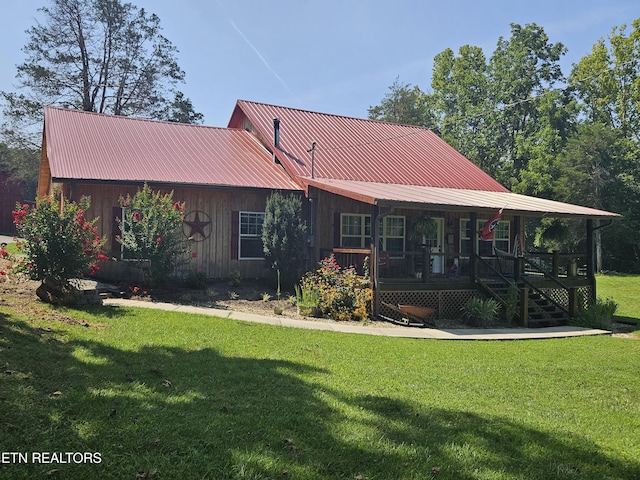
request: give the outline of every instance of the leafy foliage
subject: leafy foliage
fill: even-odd
[[[31,208],[26,204],[17,207],[13,212],[14,222],[19,234],[24,240],[19,243],[19,249],[27,258],[21,267],[31,278],[41,280],[49,277],[67,284],[70,279],[83,275],[84,270],[89,268],[89,274],[95,274],[99,268],[97,262],[107,260],[101,250],[104,241],[99,235],[95,225],[97,218],[90,221],[84,216],[90,205],[90,197],[82,197],[79,202],[65,201],[61,210],[60,206],[61,196],[57,191],[53,196],[38,199],[35,208]]]
[[[187,252],[188,241],[182,233],[181,227],[184,216],[184,203],[174,202],[173,193],[163,194],[159,191],[154,192],[146,183],[133,197],[120,198],[120,204],[125,210],[124,222],[119,220],[120,229],[122,233],[118,240],[125,248],[127,256],[140,261],[145,281],[153,285],[157,285],[163,282],[168,274],[174,270],[182,254]]]
[[[5,115],[18,129],[41,123],[42,105],[55,105],[87,111],[185,121],[200,121],[202,116],[193,112],[191,102],[174,89],[177,84],[184,81],[185,74],[178,65],[176,57],[177,49],[161,33],[160,18],[121,0],[51,0],[50,6],[40,8],[44,21],[33,26],[27,32],[28,40],[23,50],[26,54],[26,61],[17,67],[17,77],[24,94],[2,92],[6,101]]]
[[[278,192],[274,192],[267,198],[262,233],[262,240],[265,257],[274,269],[281,272],[283,283],[292,285],[302,271],[302,267],[305,256],[304,239],[307,230],[302,218],[302,204],[300,198],[294,195],[285,196]]]
[[[314,272],[308,272],[301,280],[301,291],[316,292],[319,296],[319,306],[323,313],[333,319],[342,321],[355,320],[368,321],[371,308],[372,292],[367,278],[358,276],[353,268],[340,268],[333,255],[320,261],[320,267]]]
[[[491,298],[484,299],[473,297],[468,300],[462,310],[463,318],[473,322],[481,326],[485,326],[496,320],[497,317],[500,310],[500,304],[495,300]]]

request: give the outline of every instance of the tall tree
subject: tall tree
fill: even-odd
[[[42,106],[46,104],[109,114],[153,117],[171,105],[179,93],[175,89],[176,85],[184,80],[184,73],[177,64],[175,47],[161,33],[160,18],[121,0],[51,0],[51,6],[40,8],[45,20],[27,30],[28,41],[23,48],[27,60],[18,67],[17,79],[24,94],[2,92],[6,102],[4,115],[17,123],[13,125],[24,128],[30,124],[41,124]],[[183,105],[192,110],[189,100]],[[194,119],[189,115],[183,118]]]
[[[584,56],[573,68],[570,78],[582,103],[584,111],[589,121],[599,122],[622,131],[623,136],[636,142],[640,141],[640,17],[632,22],[632,31],[627,35],[626,25],[613,28],[608,43],[601,39],[594,45],[590,54]]]
[[[371,106],[368,110],[368,117],[373,120],[377,120],[408,125],[413,125],[431,127],[435,126],[435,121],[433,117],[429,115],[429,109],[425,108],[424,100],[425,96],[418,86],[413,86],[410,84],[402,84],[397,77],[379,106]]]
[[[469,158],[474,160],[481,168],[487,168],[486,159],[491,155],[487,152],[488,144],[486,136],[486,114],[491,108],[488,98],[488,83],[486,58],[481,48],[465,45],[459,49],[457,57],[451,49],[447,49],[435,56],[431,84],[433,91],[429,96],[431,100],[425,103],[434,109],[434,116],[438,117],[439,129],[444,140]]]
[[[490,160],[495,164],[499,164],[500,172],[499,179],[511,188],[519,182],[520,172],[528,167],[529,162],[533,156],[531,140],[539,138],[541,123],[542,109],[541,104],[550,90],[563,78],[559,61],[567,49],[560,43],[551,44],[543,28],[533,24],[523,26],[511,23],[511,36],[508,40],[501,37],[487,67],[491,88],[491,97],[493,105],[491,131],[488,137],[493,140],[495,157]]]

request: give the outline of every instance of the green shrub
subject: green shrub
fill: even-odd
[[[12,212],[18,233],[25,240],[18,243],[18,247],[27,259],[18,267],[31,278],[38,280],[49,278],[66,285],[70,279],[81,276],[87,268],[90,274],[97,273],[99,261],[107,260],[101,249],[104,243],[95,226],[97,218],[90,221],[84,216],[90,205],[90,197],[82,197],[78,203],[66,200],[60,208],[61,195],[57,190],[52,197],[38,198],[35,208],[31,208],[27,205],[17,205],[16,210]]]
[[[473,297],[470,298],[462,309],[462,314],[463,318],[478,326],[485,326],[495,321],[500,310],[500,304],[492,298],[484,299]]]
[[[292,194],[288,196],[275,192],[267,198],[264,221],[262,227],[262,239],[265,258],[269,265],[282,276],[282,282],[289,289],[303,271],[303,266],[305,255],[304,240],[306,232],[306,226],[302,219],[302,204],[300,198]],[[280,281],[278,276],[278,286]]]
[[[195,289],[204,290],[207,284],[208,279],[206,273],[202,271],[198,268],[188,273],[185,279],[185,285],[189,288]]]
[[[322,313],[335,320],[359,320],[364,321],[368,320],[371,306],[372,292],[367,278],[358,276],[353,268],[340,268],[333,255],[320,261],[320,267],[314,272],[309,272],[302,278],[301,285],[303,290],[316,291],[319,296],[319,306]]]
[[[590,307],[582,311],[578,317],[573,319],[572,324],[588,328],[611,329],[614,316],[618,308],[618,304],[611,298],[601,299],[603,298],[597,298],[595,303]]]

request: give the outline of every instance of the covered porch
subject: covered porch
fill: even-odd
[[[505,308],[515,302],[514,324],[531,327],[561,325],[593,302],[596,296],[593,246],[594,220],[615,218],[617,214],[579,206],[503,192],[475,191],[324,179],[307,179],[317,226],[332,213],[334,245],[328,249],[325,242],[317,246],[316,258],[333,254],[341,266],[353,266],[362,274],[367,263],[374,293],[373,316],[400,323],[419,324],[420,320],[399,310],[400,305],[424,307],[435,311],[423,323],[428,324],[430,320],[461,318],[462,308],[471,297],[492,297]],[[584,219],[586,251],[579,253],[553,252],[524,252],[524,219],[546,217]],[[503,214],[502,225],[491,242],[478,240],[478,231],[500,209]],[[410,239],[408,233],[416,219],[430,217],[438,227],[420,240]],[[353,246],[350,229],[359,220],[369,245]],[[340,223],[336,211],[358,210],[357,214],[340,214]],[[351,207],[344,206],[344,199],[356,201]],[[339,197],[338,205],[332,196]]]

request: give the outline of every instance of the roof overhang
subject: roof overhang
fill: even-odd
[[[305,177],[300,179],[306,187],[310,186],[345,197],[373,205],[388,207],[416,208],[449,211],[472,211],[480,213],[491,213],[501,209],[507,214],[534,217],[575,217],[595,219],[608,219],[619,217],[619,214],[587,207],[508,192],[502,192],[475,190],[467,190],[424,186],[392,184],[333,179],[322,179]]]

